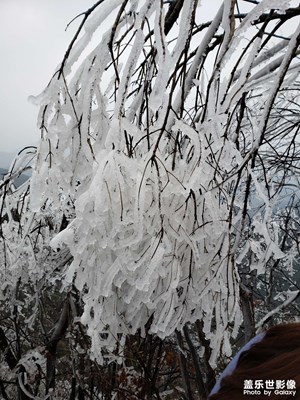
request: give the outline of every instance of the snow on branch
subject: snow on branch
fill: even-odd
[[[254,22],[274,8],[280,13],[288,12],[288,1],[260,1],[240,22],[234,15],[234,2],[224,2],[211,22],[204,21],[197,0],[176,1],[175,5],[159,0],[112,0],[98,2],[86,12],[61,64],[44,92],[34,100],[41,105],[38,121],[41,128],[41,137],[30,185],[26,234],[22,243],[27,243],[32,221],[55,220],[53,227],[44,233],[45,244],[53,261],[53,252],[67,249],[66,269],[61,273],[65,287],[74,284],[81,293],[85,308],[80,322],[85,323],[92,340],[92,355],[100,362],[112,358],[118,342],[120,349],[128,334],[149,332],[163,338],[183,328],[188,322],[203,320],[203,330],[212,348],[211,364],[215,366],[220,350],[230,356],[229,338],[237,335],[242,319],[239,301],[240,266],[249,254],[267,263],[272,258],[279,259],[283,255],[278,249],[278,236],[270,206],[270,198],[276,195],[273,184],[263,185],[263,178],[268,175],[261,163],[260,151],[274,139],[270,136],[274,104],[290,102],[288,91],[278,96],[280,89],[290,85],[290,72],[299,42],[298,32],[291,37],[287,46],[281,41],[272,45],[279,57],[269,72],[264,70],[264,81],[255,87],[255,74],[270,54],[264,41],[269,21],[258,31],[253,31]],[[246,223],[256,188],[262,188],[255,196],[262,208],[255,215],[253,226]],[[273,69],[278,71],[274,82],[267,82]],[[251,37],[245,49],[240,49],[246,36]],[[278,130],[278,143],[287,130]],[[36,250],[33,245],[31,252],[33,259]],[[294,126],[295,115],[289,125]]]

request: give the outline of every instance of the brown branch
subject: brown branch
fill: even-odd
[[[17,364],[17,360],[11,349],[6,337],[5,333],[1,327],[0,328],[0,351],[3,352],[5,361],[6,361],[10,369],[13,370]]]
[[[57,346],[59,342],[64,336],[67,330],[69,324],[70,318],[70,305],[69,294],[65,301],[58,321],[55,326],[54,331],[52,334],[50,339],[46,345],[47,357],[47,362],[46,383],[46,387],[47,393],[50,388],[55,388],[55,374],[56,358]]]

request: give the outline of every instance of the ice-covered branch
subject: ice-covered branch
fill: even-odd
[[[299,297],[300,293],[300,292],[298,289],[297,291],[285,293],[287,294],[287,299],[281,304],[272,310],[264,316],[261,320],[256,323],[255,328],[258,330],[263,326],[265,322],[272,318],[273,316],[277,314],[286,307],[293,302]]]

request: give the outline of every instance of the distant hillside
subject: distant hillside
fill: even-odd
[[[29,176],[23,174],[20,176],[16,179],[15,178],[15,183],[17,187],[18,187],[24,183],[29,177]],[[7,174],[8,170],[4,168],[0,168],[0,180],[2,180],[3,176]]]

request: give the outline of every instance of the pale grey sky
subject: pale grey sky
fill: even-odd
[[[30,95],[37,95],[44,89],[64,55],[67,48],[81,20],[77,19],[65,32],[66,24],[77,15],[95,4],[96,0],[0,0],[0,14],[1,18],[0,31],[0,53],[1,57],[0,70],[0,152],[11,152],[16,153],[24,147],[37,144],[40,136],[36,121],[39,109],[27,100]],[[223,0],[213,0],[214,5],[210,3],[212,0],[200,0],[205,10],[205,17],[209,19],[213,17],[215,11],[221,4]]]
[[[0,31],[0,53],[1,57],[0,70],[0,151],[16,152],[26,146],[38,144],[39,132],[36,121],[39,108],[26,100],[31,95],[37,95],[44,89],[64,55],[68,45],[72,38],[81,20],[77,19],[65,33],[66,24],[77,15],[87,9],[97,1],[95,0],[0,0],[0,14],[1,18]],[[206,21],[214,16],[216,10],[221,4],[223,0],[201,0],[203,16]],[[291,6],[296,6],[299,0],[291,0]],[[249,3],[241,2],[245,8]]]
[[[39,139],[39,132],[36,126],[38,108],[27,101],[28,95],[37,95],[44,89],[63,56],[70,41],[81,19],[77,19],[65,33],[65,26],[73,17],[89,8],[97,0],[0,0],[0,14],[1,18],[0,31],[0,52],[1,56],[0,71],[0,151],[15,152],[28,145],[36,144]]]

